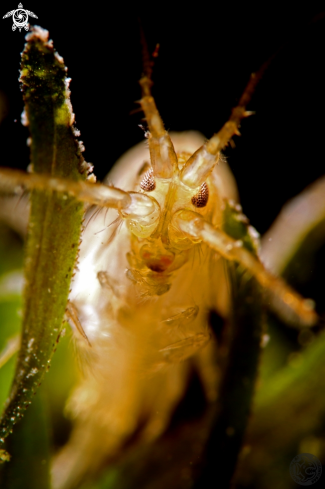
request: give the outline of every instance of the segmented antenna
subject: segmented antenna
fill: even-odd
[[[220,152],[229,142],[234,135],[240,135],[239,130],[240,124],[242,119],[252,114],[252,112],[246,111],[246,106],[250,101],[257,85],[273,58],[273,55],[268,61],[264,63],[256,73],[252,73],[248,83],[241,97],[237,106],[233,109],[229,119],[218,132],[190,157],[183,168],[180,177],[181,181],[193,189],[204,183],[215,166],[218,161]]]
[[[140,23],[140,36],[142,48],[143,74],[139,82],[142,89],[142,94],[141,105],[143,110],[151,133],[153,137],[159,138],[166,134],[163,122],[158,111],[154,100],[151,93],[151,88],[153,84],[152,80],[153,62],[150,56],[147,43],[142,25]]]
[[[171,140],[167,131],[165,130],[164,125],[156,106],[154,99],[151,94],[153,61],[150,56],[143,29],[140,23],[140,34],[142,47],[143,69],[143,75],[139,82],[142,89],[142,97],[140,102],[149,128],[148,141],[150,153],[151,163],[153,169],[154,175],[163,178],[171,178],[177,170],[177,157]]]
[[[142,49],[142,62],[143,74],[141,80],[144,79],[146,80],[141,83],[140,81],[141,86],[143,90],[143,96],[146,95],[151,96],[151,86],[153,85],[152,78],[153,67],[154,63],[150,56],[147,42],[142,25],[140,24],[140,37]]]
[[[242,119],[252,114],[252,112],[246,111],[246,108],[251,99],[256,87],[270,63],[271,59],[264,63],[256,73],[252,73],[238,104],[232,111],[229,121],[223,126],[223,128],[210,139],[207,144],[208,153],[215,154],[223,149],[233,135],[240,135],[239,130],[238,130]]]

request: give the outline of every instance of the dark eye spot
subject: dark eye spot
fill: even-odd
[[[147,192],[153,191],[156,187],[156,183],[153,175],[153,171],[151,167],[144,175],[142,180],[140,184],[141,189]]]
[[[191,201],[194,206],[198,208],[205,207],[207,204],[209,197],[209,190],[208,186],[206,182],[204,182],[201,186],[199,192],[195,195],[192,197]]]

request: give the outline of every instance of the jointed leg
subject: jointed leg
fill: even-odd
[[[46,174],[28,173],[22,171],[0,168],[0,190],[6,195],[10,193],[17,193],[23,190],[40,190],[65,193],[83,202],[102,207],[114,208],[119,210],[122,217],[126,219],[130,219],[137,218],[142,219],[141,224],[145,226],[145,221],[148,216],[152,216],[154,212],[157,212],[157,202],[149,196],[135,192],[129,193],[114,187],[102,184],[52,177]],[[153,219],[149,219],[151,226]]]
[[[68,301],[66,309],[66,315],[69,322],[71,324],[76,328],[81,335],[86,341],[91,348],[91,344],[79,320],[78,316],[78,312],[76,308],[72,302]]]
[[[81,201],[104,207],[111,207],[121,209],[128,207],[131,203],[131,199],[128,193],[110,186],[92,183],[88,181],[75,181],[62,178],[53,177],[47,174],[29,173],[17,170],[13,170],[6,168],[0,168],[0,191],[6,194],[11,190],[16,193],[22,190],[40,190],[62,192],[74,197]]]
[[[243,247],[241,241],[236,241],[219,229],[215,229],[211,224],[207,222],[198,214],[192,211],[179,211],[174,216],[172,224],[183,236],[186,236],[196,242],[201,240],[225,258],[232,261],[236,261],[251,273],[260,284],[272,296],[272,302],[276,302],[276,308],[284,317],[289,323],[294,323],[305,326],[310,326],[316,323],[319,318],[313,309],[311,301],[305,300],[281,279],[271,274],[256,257]]]

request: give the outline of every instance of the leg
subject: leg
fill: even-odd
[[[76,308],[72,302],[68,301],[66,311],[66,315],[68,320],[70,324],[71,325],[77,329],[77,330],[86,341],[91,348],[91,344],[79,320],[78,316],[78,312]]]
[[[127,208],[131,203],[131,199],[128,193],[118,189],[101,184],[96,184],[93,182],[75,181],[62,178],[57,178],[46,174],[28,173],[22,171],[0,168],[0,190],[7,194],[10,188],[15,194],[23,189],[30,190],[40,190],[62,192],[74,197],[81,201],[104,207],[110,207],[122,209]]]
[[[108,273],[104,271],[100,271],[97,273],[97,277],[101,287],[110,291],[114,294],[114,296],[118,298],[120,297],[120,293],[118,289],[118,283],[107,274]]]
[[[169,327],[170,328],[178,328],[183,327],[194,321],[197,316],[199,311],[199,307],[198,306],[194,306],[188,308],[180,313],[174,315],[163,321],[163,324]]]
[[[132,220],[137,219],[144,228],[147,224],[150,228],[154,225],[152,217],[153,213],[159,217],[157,213],[158,207],[156,200],[147,195],[135,192],[129,193],[114,187],[87,181],[75,181],[63,178],[52,177],[46,174],[28,173],[22,171],[0,168],[0,191],[7,195],[9,189],[14,193],[20,192],[22,189],[31,190],[40,190],[64,193],[76,198],[80,201],[99,206],[118,209],[123,218]]]
[[[191,356],[195,353],[201,348],[208,343],[211,337],[207,331],[206,333],[197,333],[184,339],[178,341],[163,348],[159,350],[163,357],[165,362],[170,363],[175,363],[183,361]]]
[[[170,363],[177,363],[182,361],[196,353],[196,351],[203,347],[210,339],[210,335],[208,331],[201,328],[201,332],[195,333],[196,329],[192,328],[191,326],[198,316],[199,310],[198,305],[193,307],[190,307],[177,314],[170,317],[162,322],[162,326],[165,332],[170,338],[181,337],[181,338],[160,349],[159,351],[162,355],[165,362]],[[203,317],[198,323],[202,322]]]
[[[178,211],[173,218],[172,224],[182,235],[194,240],[201,240],[228,260],[237,262],[250,272],[264,289],[266,290],[272,299],[271,304],[275,306],[277,312],[281,314],[287,322],[293,324],[297,323],[301,326],[309,326],[313,325],[317,322],[318,318],[312,306],[311,301],[305,300],[281,279],[271,274],[255,256],[242,246],[242,242],[235,240],[219,229],[215,229],[211,224],[207,222],[197,213],[190,211]]]

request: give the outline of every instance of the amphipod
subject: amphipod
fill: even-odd
[[[183,360],[195,355],[193,359],[210,399],[215,399],[215,380],[206,369],[207,358],[213,354],[215,346],[210,340],[208,317],[210,309],[217,309],[222,316],[227,316],[229,300],[226,284],[226,269],[220,255],[203,243],[195,244],[182,233],[172,228],[171,216],[181,210],[195,211],[217,227],[221,225],[223,198],[237,200],[236,182],[223,159],[206,180],[191,190],[177,180],[186,160],[205,142],[201,134],[194,133],[171,134],[170,138],[177,160],[175,167],[168,168],[168,158],[160,170],[167,174],[160,176],[150,164],[149,149],[145,143],[138,145],[121,158],[108,177],[119,188],[129,191],[141,191],[149,196],[153,210],[144,223],[138,217],[109,225],[117,216],[103,210],[92,218],[93,208],[85,220],[90,219],[84,232],[78,268],[70,298],[71,305],[89,341],[76,334],[85,376],[69,402],[69,411],[76,419],[72,437],[57,459],[55,467],[56,487],[69,487],[86,472],[95,470],[104,458],[117,452],[139,425],[143,426],[141,435],[146,441],[157,437],[166,426],[175,408],[186,390],[191,365]]]
[[[153,440],[165,429],[175,408],[185,392],[190,370],[195,368],[202,381],[208,399],[215,399],[215,372],[211,367],[216,345],[209,332],[208,313],[212,309],[227,318],[230,302],[225,260],[235,260],[249,270],[261,285],[271,291],[304,322],[313,323],[315,315],[294,291],[266,271],[260,261],[243,248],[241,243],[221,232],[223,207],[226,200],[238,201],[235,181],[220,152],[238,130],[241,119],[247,115],[245,107],[253,87],[251,81],[230,119],[208,142],[199,133],[167,134],[150,91],[151,81],[148,72],[140,81],[142,89],[141,105],[148,125],[147,142],[136,146],[120,159],[107,178],[114,186],[111,197],[114,209],[95,211],[93,207],[88,211],[78,266],[67,312],[71,324],[83,334],[75,334],[84,373],[67,406],[75,422],[70,440],[57,457],[54,466],[54,488],[76,487],[85,474],[94,473],[105,462],[114,457],[135,432],[143,440]]]

